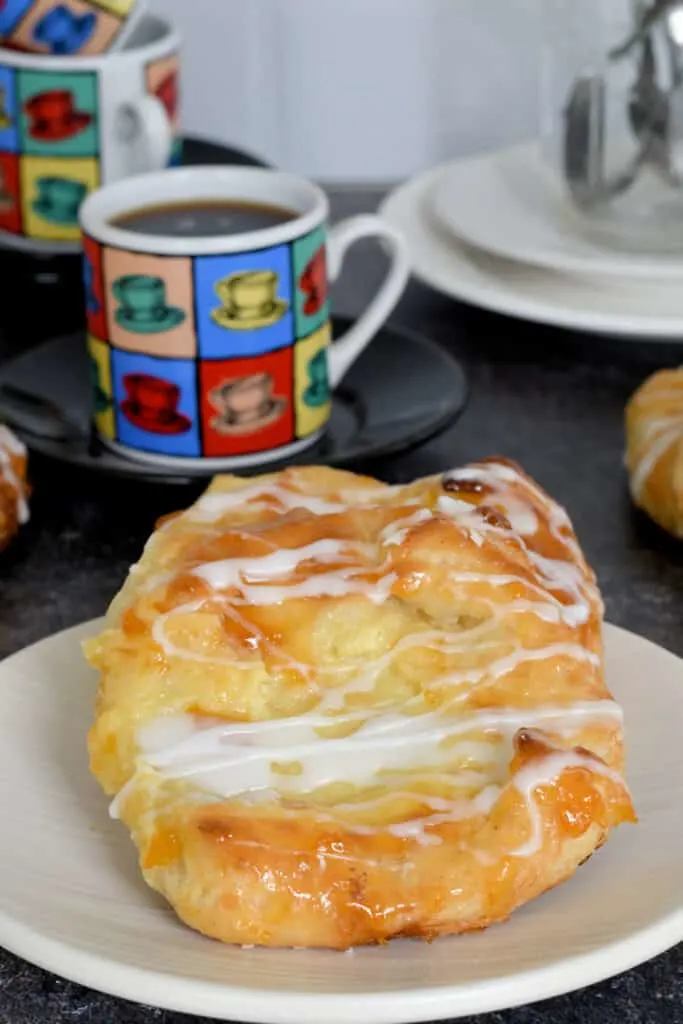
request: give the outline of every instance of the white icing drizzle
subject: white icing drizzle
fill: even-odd
[[[346,512],[350,504],[369,504],[381,497],[389,498],[393,492],[393,488],[376,489],[347,496],[342,495],[340,500],[331,500],[308,494],[277,484],[257,482],[253,484],[227,491],[210,493],[202,497],[187,514],[193,519],[216,519],[230,512],[243,509],[248,504],[266,506],[274,502],[284,510],[303,509],[317,516],[332,515]]]
[[[676,415],[670,417],[660,418],[649,423],[645,429],[643,441],[644,448],[632,472],[630,482],[631,492],[635,500],[639,501],[649,479],[659,462],[674,445],[678,441],[683,437],[683,415]]]
[[[465,528],[473,541],[479,548],[485,544],[485,533],[494,531],[487,531],[487,525],[477,513],[476,507],[447,495],[442,495],[437,500],[437,507],[440,513],[455,522],[460,528]]]
[[[241,596],[238,603],[253,605],[270,605],[297,598],[328,596],[343,596],[354,593],[362,594],[375,603],[386,601],[396,577],[391,572],[372,582],[361,578],[368,575],[368,568],[358,565],[359,558],[368,553],[360,545],[338,540],[327,539],[296,549],[280,549],[268,555],[241,559],[237,558],[208,563],[193,569],[192,573],[219,591],[231,588],[239,589]],[[294,574],[299,566],[310,561],[323,565],[327,563],[338,564],[349,563],[350,569],[341,568],[325,573],[313,574],[298,582],[293,581],[283,586],[275,586],[272,582]]]
[[[194,574],[201,577],[215,589],[225,589],[229,587],[238,587],[244,583],[270,582],[289,575],[305,562],[314,561],[320,564],[348,561],[355,562],[356,551],[348,542],[324,539],[296,549],[279,549],[268,555],[241,559],[235,558],[208,563],[194,570]]]
[[[517,585],[545,599],[540,606],[533,602],[526,602],[526,610],[534,612],[539,606],[544,610],[551,604],[557,611],[557,618],[571,626],[575,626],[587,619],[588,607],[582,598],[580,606],[565,605],[537,584],[523,577],[512,574],[481,574],[469,572],[450,573],[449,579],[453,583],[486,583],[494,587]]]
[[[495,502],[502,510],[514,530],[523,537],[535,535],[539,527],[538,519],[533,509],[517,498],[509,494],[501,494],[499,487],[501,482],[515,482],[519,481],[519,475],[510,467],[497,464],[478,465],[450,471],[447,475],[447,479],[455,482],[462,481],[476,481],[492,487],[496,490]]]
[[[587,579],[579,565],[573,560],[581,557],[578,546],[572,537],[563,532],[571,528],[570,520],[562,508],[549,500],[535,485],[510,466],[493,464],[450,471],[444,481],[478,481],[495,491],[491,500],[487,497],[483,503],[501,507],[518,536],[486,522],[476,511],[476,507],[447,495],[439,498],[439,508],[447,514],[454,513],[457,520],[481,534],[503,534],[507,540],[519,545],[533,564],[549,588],[562,591],[574,598],[573,605],[563,606],[562,617],[567,624],[578,626],[588,621],[592,603],[601,604],[597,587]],[[533,511],[533,530],[531,517],[522,522],[517,505],[524,504],[517,498],[513,508],[510,496],[500,492],[500,482],[518,483],[530,490],[548,513],[550,528],[553,535],[572,556],[573,561],[545,558],[525,544],[523,537],[535,534],[538,529],[538,519]],[[469,511],[463,515],[463,504]]]
[[[260,722],[208,724],[191,716],[172,716],[170,720],[160,720],[140,730],[139,741],[144,762],[172,779],[212,775],[212,785],[205,787],[226,798],[280,784],[283,776],[271,771],[271,763],[306,762],[303,773],[290,777],[290,790],[302,793],[336,781],[353,781],[363,785],[373,782],[378,772],[405,767],[405,762],[443,768],[457,748],[449,744],[454,738],[474,733],[496,733],[468,751],[486,761],[492,741],[497,746],[501,737],[511,743],[514,733],[524,727],[543,725],[548,731],[569,736],[588,720],[623,720],[620,706],[607,700],[552,707],[483,709],[449,720],[441,710],[420,715],[380,714],[369,717],[352,735],[341,739],[325,738],[318,731],[335,723],[354,721],[352,714],[336,720],[315,713]],[[446,739],[449,747],[437,749]],[[504,751],[503,762],[510,752]]]
[[[532,551],[528,551],[529,557],[545,580],[548,586],[565,592],[574,598],[573,605],[563,606],[563,618],[568,624],[578,626],[588,621],[591,609],[591,600],[597,600],[597,591],[595,587],[587,582],[580,568],[576,565],[560,560],[546,558]]]
[[[614,719],[617,723],[623,720],[622,708],[613,700],[579,701],[566,706],[542,706],[528,708],[479,709],[448,723],[440,710],[420,715],[353,713],[334,718],[315,712],[279,719],[239,723],[210,720],[189,715],[165,716],[144,727],[140,732],[140,745],[145,754],[156,755],[162,753],[168,760],[169,769],[177,761],[192,757],[196,752],[206,759],[217,759],[234,738],[238,746],[261,746],[276,749],[278,760],[283,750],[296,754],[296,743],[305,745],[319,741],[328,744],[343,741],[322,738],[317,730],[335,725],[358,721],[364,727],[355,736],[355,740],[383,734],[405,737],[429,733],[433,738],[435,727],[443,726],[438,736],[442,739],[475,731],[502,731],[510,734],[526,724],[544,723],[550,731],[567,735],[589,720]]]
[[[451,471],[444,476],[444,482],[471,479],[482,482],[494,490],[494,504],[502,504],[508,497],[505,493],[501,493],[501,484],[517,484],[532,495],[537,502],[542,506],[548,517],[550,530],[555,539],[567,549],[577,561],[582,561],[582,555],[578,544],[572,535],[571,521],[565,509],[557,503],[548,498],[533,480],[510,465],[489,462]],[[491,499],[486,498],[484,503],[489,504]],[[531,525],[530,519],[526,524],[528,529]],[[523,532],[517,528],[519,534]],[[535,530],[538,524],[537,518]]]
[[[0,474],[10,485],[16,493],[17,513],[20,524],[25,524],[30,518],[29,508],[25,496],[24,488],[13,469],[11,456],[26,456],[26,447],[9,430],[6,426],[0,424]]]
[[[501,794],[501,787],[493,785],[488,785],[481,789],[477,796],[471,799],[439,800],[433,797],[427,798],[426,803],[432,806],[435,813],[424,817],[387,826],[387,831],[396,836],[415,840],[422,845],[434,845],[442,842],[441,837],[425,831],[428,827],[467,819],[480,815],[487,815],[493,809]]]
[[[233,722],[214,725],[192,716],[173,716],[141,728],[138,739],[144,763],[160,771],[169,778],[186,778],[211,771],[214,775],[210,791],[226,798],[270,787],[282,777],[270,771],[270,763],[310,761],[310,772],[292,777],[292,789],[300,794],[331,782],[352,780],[368,785],[379,771],[403,767],[406,761],[421,762],[421,755],[428,759],[423,764],[438,768],[450,759],[455,748],[435,751],[439,743],[475,732],[496,732],[495,743],[502,737],[510,741],[519,728],[542,725],[551,732],[568,735],[592,719],[622,722],[623,710],[611,700],[579,701],[565,707],[482,710],[449,721],[440,711],[413,716],[384,714],[371,717],[351,735],[340,739],[326,738],[316,731],[339,721],[312,714],[260,722]],[[358,753],[375,755],[376,765],[358,757]],[[487,753],[478,748],[469,752],[485,759]],[[485,740],[486,750],[494,737]],[[253,767],[238,770],[248,762]],[[353,721],[350,715],[340,721]]]
[[[257,483],[227,491],[210,493],[202,497],[186,514],[190,518],[196,520],[214,520],[234,511],[243,509],[249,503],[262,506],[270,501],[275,501],[284,509],[302,508],[316,515],[336,514],[345,511],[347,506],[343,503],[330,501],[317,497],[290,490],[274,484],[266,485]]]
[[[308,494],[281,484],[257,482],[227,491],[215,492],[203,496],[184,515],[191,520],[216,520],[231,512],[242,510],[248,505],[266,507],[276,504],[282,510],[303,509],[316,516],[333,515],[346,512],[350,507],[364,507],[385,505],[405,488],[398,486],[369,487],[356,490],[342,490],[336,500]],[[419,498],[407,498],[401,503],[407,506],[420,506]]]
[[[523,726],[541,726],[553,733],[570,737],[586,721],[621,720],[621,709],[611,701],[579,703],[566,707],[481,711],[447,724],[435,713],[413,718],[398,715],[371,721],[351,737],[341,740],[316,738],[314,728],[323,721],[319,716],[306,723],[306,717],[256,723],[211,725],[184,715],[155,722],[142,731],[143,763],[172,779],[185,779],[220,797],[257,797],[259,792],[270,793],[277,784],[280,790],[294,795],[337,780],[365,784],[373,771],[401,769],[410,758],[438,767],[454,757],[477,763],[479,770],[466,769],[451,776],[452,785],[471,786],[484,765],[502,772],[509,757],[514,733]],[[451,800],[414,793],[408,794],[432,809],[433,814],[388,827],[393,834],[426,842],[441,841],[425,831],[426,827],[489,812],[501,792],[500,785],[481,786],[477,797]],[[541,818],[533,796],[536,787],[553,782],[561,767],[584,766],[623,783],[620,778],[596,759],[564,751],[518,775],[515,784],[527,801],[533,835],[525,846],[513,852],[518,856],[534,854],[540,846]],[[486,742],[462,740],[445,751],[437,744],[474,732],[494,733]],[[272,770],[272,763],[305,763],[303,773],[287,778]],[[111,814],[116,817],[129,787],[124,788],[112,805]],[[337,811],[366,806],[362,801],[354,805],[339,805]],[[376,831],[372,829],[352,826],[355,831]]]
[[[342,673],[353,670],[352,679],[343,686],[323,693],[317,709],[322,712],[337,712],[344,708],[349,699],[363,692],[371,692],[375,687],[381,673],[389,668],[398,654],[417,648],[425,648],[445,654],[456,654],[465,649],[472,653],[478,653],[493,645],[486,639],[492,625],[488,622],[484,622],[480,626],[457,633],[440,633],[436,631],[424,631],[408,635],[400,639],[397,644],[383,655],[368,663],[368,661],[340,663],[336,671]]]
[[[178,607],[156,619],[152,627],[152,637],[168,657],[177,657],[186,660],[215,665],[221,664],[229,666],[231,670],[253,670],[255,665],[259,663],[257,658],[250,660],[239,660],[232,654],[228,656],[209,656],[183,648],[169,641],[165,631],[168,621],[173,618],[206,609],[207,603],[203,597],[197,600]],[[305,677],[311,673],[312,667],[296,660],[262,636],[259,641],[261,649],[268,652]],[[239,614],[236,607],[225,598],[221,599],[217,597],[214,602],[220,609],[222,614],[231,619],[247,633],[253,630],[253,626]]]
[[[678,412],[674,415],[649,419],[647,423],[643,424],[641,431],[641,435],[642,439],[648,441],[675,425],[683,425],[683,413]],[[683,394],[681,394],[681,402],[683,405]]]
[[[0,424],[0,445],[4,446],[9,451],[18,456],[25,456],[27,451],[25,445],[4,425]]]
[[[418,525],[433,519],[433,515],[431,511],[427,509],[421,509],[410,516],[393,523],[382,531],[379,536],[381,544],[388,547],[393,546],[400,546],[404,541],[411,529]]]
[[[543,847],[543,819],[535,797],[535,791],[540,787],[552,784],[567,770],[573,768],[582,768],[590,772],[608,778],[626,792],[626,784],[619,774],[611,769],[599,759],[587,753],[557,749],[552,753],[539,761],[533,762],[522,768],[514,777],[514,786],[524,798],[529,815],[531,828],[531,834],[527,842],[511,852],[516,857],[531,857]]]
[[[570,743],[580,730],[592,724],[618,728],[622,710],[611,700],[578,701],[565,706],[466,708],[464,703],[478,688],[505,677],[525,663],[557,658],[599,669],[600,656],[577,641],[526,648],[496,632],[501,615],[530,614],[547,623],[563,623],[573,630],[587,622],[600,597],[584,566],[567,514],[511,466],[488,463],[449,473],[446,481],[480,481],[492,491],[482,502],[503,512],[515,532],[484,518],[473,505],[446,494],[437,496],[435,510],[422,507],[385,527],[374,545],[327,537],[295,549],[282,549],[264,540],[267,550],[260,556],[223,559],[187,569],[211,589],[211,594],[176,608],[154,620],[153,637],[165,656],[227,666],[233,671],[259,669],[265,651],[303,674],[318,699],[315,710],[289,718],[239,723],[182,715],[159,719],[138,731],[138,770],[157,772],[166,779],[190,781],[197,790],[225,799],[255,800],[296,795],[314,800],[318,789],[339,782],[367,788],[397,777],[412,765],[400,788],[382,797],[337,805],[335,811],[358,810],[377,800],[406,796],[423,804],[429,815],[383,827],[394,835],[429,843],[441,841],[427,827],[489,813],[506,785],[515,734],[521,729],[541,729]],[[404,637],[374,661],[337,659],[334,665],[305,665],[288,656],[239,613],[240,607],[271,605],[301,598],[334,597],[358,594],[379,605],[389,599],[398,576],[391,570],[392,548],[401,546],[413,530],[438,516],[452,519],[481,548],[489,535],[519,546],[536,576],[453,570],[448,577],[453,588],[481,583],[492,587],[491,598],[480,596],[481,605],[490,607],[491,616],[470,628],[448,633],[426,629]],[[212,521],[246,508],[306,511],[315,516],[333,516],[352,507],[373,508],[391,499],[399,506],[423,506],[419,498],[400,499],[402,488],[370,488],[323,498],[304,494],[282,484],[260,482],[203,497],[184,517],[189,521]],[[257,640],[253,659],[207,655],[182,648],[168,638],[169,620],[204,609],[230,617]],[[353,697],[373,691],[400,653],[420,649],[457,661],[421,686],[419,696],[404,701],[399,711],[375,700],[370,708],[354,705]],[[566,767],[582,767],[625,783],[594,756],[558,749],[519,772],[513,779],[528,808],[531,837],[514,855],[531,857],[542,845],[542,817],[533,795],[538,787],[552,782]],[[525,542],[541,528],[536,510],[508,490],[511,483],[532,494],[547,518],[553,536],[567,554],[566,559],[541,556]],[[411,791],[414,779],[439,779],[457,794],[450,798]],[[500,604],[493,596],[502,587],[515,587],[519,593]],[[438,710],[428,711],[430,691],[441,691]],[[111,806],[115,815],[129,791],[129,782]],[[553,591],[567,596],[566,604]]]
[[[196,786],[223,798],[256,797],[259,791],[269,793],[276,788],[289,795],[305,793],[333,782],[369,785],[382,771],[400,772],[407,761],[426,769],[444,767],[454,759],[478,766],[451,774],[451,784],[460,788],[474,785],[484,768],[501,776],[510,758],[513,737],[520,728],[543,727],[545,744],[549,733],[570,738],[587,722],[622,721],[622,710],[614,701],[607,701],[579,702],[568,706],[519,709],[480,710],[450,722],[438,711],[419,716],[385,715],[369,719],[356,733],[343,739],[323,739],[315,730],[330,721],[319,715],[261,722],[212,724],[189,716],[173,716],[153,723],[140,731],[141,763],[172,779],[191,780]],[[542,846],[542,818],[533,794],[539,786],[551,784],[568,767],[585,767],[626,787],[620,776],[591,755],[560,749],[522,769],[514,778],[514,784],[527,803],[531,829],[530,840],[513,852],[517,857],[534,855]],[[392,792],[392,797],[411,796],[433,810],[430,815],[387,827],[394,835],[439,842],[424,831],[429,826],[489,812],[502,792],[501,784],[480,785],[480,792],[474,797],[451,800],[407,791]],[[284,763],[302,766],[298,775],[284,776],[272,767]],[[111,815],[116,817],[127,792],[123,790],[112,805]],[[337,811],[366,807],[374,801],[338,805]],[[465,737],[474,733],[486,735],[484,740],[471,741]]]
[[[545,660],[557,657],[565,657],[572,660],[588,662],[597,667],[601,661],[596,654],[577,644],[560,644],[546,645],[540,649],[519,649],[511,654],[481,668],[473,670],[451,673],[426,684],[426,689],[444,685],[461,687],[467,685],[467,690],[456,699],[464,700],[469,697],[472,689],[481,684],[497,680],[512,672],[524,662]]]

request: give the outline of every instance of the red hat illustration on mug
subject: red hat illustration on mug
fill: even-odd
[[[76,110],[74,96],[68,89],[54,89],[35,94],[23,105],[30,122],[27,133],[34,139],[46,142],[55,142],[67,140],[77,135],[92,123],[92,115],[86,112]]]
[[[178,113],[179,98],[178,79],[178,74],[175,69],[167,74],[157,87],[155,91],[156,96],[160,100],[164,107],[170,120],[174,121]]]
[[[306,297],[303,304],[303,313],[307,316],[316,315],[323,307],[327,299],[327,280],[325,247],[321,245],[311,258],[301,274],[299,280],[299,287]]]
[[[181,395],[179,387],[173,382],[144,373],[130,373],[123,376],[123,385],[128,396],[121,403],[121,410],[130,423],[139,428],[155,434],[166,435],[174,435],[186,432],[192,425],[192,421],[177,410]]]

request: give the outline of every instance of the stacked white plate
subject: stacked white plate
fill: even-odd
[[[442,293],[484,308],[538,322],[626,337],[666,340],[683,339],[683,259],[665,255],[649,256],[616,250],[591,239],[543,159],[536,143],[444,164],[406,183],[390,195],[382,205],[382,215],[408,237],[416,277]]]

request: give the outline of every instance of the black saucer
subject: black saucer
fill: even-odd
[[[464,410],[469,390],[461,366],[441,348],[425,337],[394,327],[385,327],[354,365],[335,394],[331,421],[323,439],[288,463],[315,463],[345,467],[419,446],[451,425]],[[91,391],[89,362],[84,335],[74,335],[45,343],[4,365],[0,371],[0,419],[12,426],[33,451],[79,467],[125,477],[179,483],[212,475],[206,468],[176,470],[132,461],[105,448],[90,432]],[[334,317],[334,332],[337,337],[349,327],[348,318]],[[270,463],[266,470],[281,468],[282,464]],[[243,472],[265,472],[266,468],[255,468]]]

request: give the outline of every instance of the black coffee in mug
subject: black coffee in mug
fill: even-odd
[[[209,200],[205,202],[187,202],[149,206],[130,212],[112,221],[113,226],[135,233],[186,238],[239,234],[274,227],[295,219],[299,214],[288,209],[275,205],[235,200]]]

